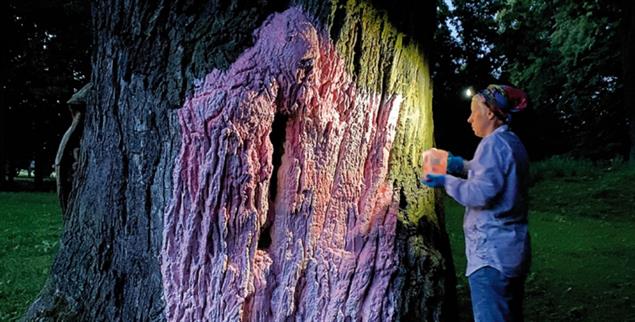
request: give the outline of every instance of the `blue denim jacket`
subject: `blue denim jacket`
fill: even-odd
[[[466,207],[463,226],[465,235],[467,262],[466,276],[470,275],[479,268],[491,266],[510,278],[527,274],[530,258],[530,241],[527,217],[529,167],[527,152],[518,137],[506,125],[502,125],[480,141],[473,159],[467,162],[465,167],[468,173],[468,180],[446,175],[445,186],[446,192],[459,203]]]

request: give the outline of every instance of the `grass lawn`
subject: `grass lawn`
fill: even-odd
[[[563,174],[544,177],[530,189],[531,204],[529,217],[533,251],[532,272],[529,276],[526,286],[525,316],[527,321],[635,321],[635,210],[635,168],[623,168],[614,170],[572,175]],[[467,281],[463,274],[466,263],[462,228],[463,208],[448,197],[445,202],[447,227],[450,237],[458,278],[458,291],[462,317],[467,322],[471,317],[471,311]]]
[[[43,286],[56,251],[62,227],[62,222],[56,194],[52,193],[36,193],[28,192],[22,193],[0,192],[0,257],[0,321],[12,321],[18,319],[24,312]]]

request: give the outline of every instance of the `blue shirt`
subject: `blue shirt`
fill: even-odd
[[[529,164],[527,153],[519,138],[504,124],[490,134],[482,139],[478,146],[473,159],[464,164],[469,176],[467,180],[449,175],[446,176],[445,185],[446,192],[459,203],[466,207],[463,226],[465,237],[467,262],[466,277],[482,267],[490,266],[498,270],[505,276],[514,277],[527,274],[530,258],[530,242],[527,217]]]

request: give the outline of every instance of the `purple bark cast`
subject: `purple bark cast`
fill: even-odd
[[[226,71],[214,70],[198,84],[195,92],[179,112],[182,135],[181,150],[174,169],[174,194],[165,212],[163,247],[161,258],[167,320],[254,321],[304,320],[308,321],[391,320],[395,318],[394,280],[399,259],[394,247],[399,195],[387,179],[388,165],[401,99],[398,94],[381,94],[357,87],[328,37],[296,7],[273,15],[254,33],[255,45],[244,52]],[[284,141],[281,163],[276,171],[273,160],[274,148],[270,138],[275,116],[286,119]],[[258,248],[261,238],[270,238],[271,244]]]

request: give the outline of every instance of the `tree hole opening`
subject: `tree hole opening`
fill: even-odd
[[[275,200],[277,195],[278,185],[278,174],[282,161],[282,157],[284,153],[284,146],[286,138],[286,129],[289,116],[282,113],[276,113],[272,125],[272,129],[269,137],[273,147],[272,160],[273,169],[269,187],[269,208],[266,221],[261,230],[258,245],[258,249],[267,249],[271,243],[271,228],[275,215]]]

